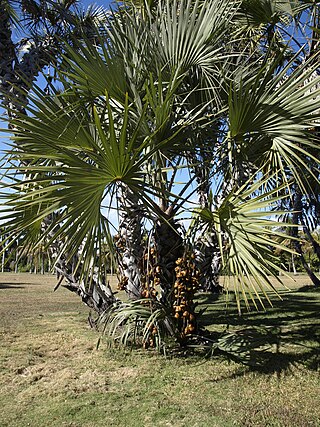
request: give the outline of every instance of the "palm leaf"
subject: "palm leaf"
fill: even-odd
[[[145,299],[123,303],[118,303],[113,305],[100,316],[99,321],[99,325],[104,335],[113,343],[128,346],[140,345],[147,347],[151,344],[159,351],[166,352],[166,337],[177,338],[179,333],[175,325],[173,316],[166,306],[157,301]]]
[[[309,174],[315,178],[312,165],[319,164],[319,159],[312,153],[319,148],[317,137],[309,129],[316,126],[320,111],[319,82],[319,77],[313,78],[316,67],[311,60],[291,71],[292,61],[282,70],[276,73],[278,60],[271,65],[267,61],[251,74],[245,71],[243,76],[230,82],[228,120],[229,132],[221,147],[227,154],[231,163],[235,163],[245,161],[248,167],[260,167],[265,164],[264,173],[272,175],[277,169],[280,173],[283,180],[288,181],[292,175],[298,183],[301,189],[305,192],[306,180],[303,180],[303,174]]]
[[[265,185],[265,180],[257,180],[254,184],[250,181],[237,190],[231,191],[218,206],[211,205],[211,209],[206,208],[196,212],[202,222],[207,225],[207,230],[216,234],[218,240],[223,263],[223,270],[226,275],[225,282],[226,289],[234,290],[237,298],[238,308],[241,312],[241,299],[249,309],[249,299],[258,309],[257,301],[264,307],[263,297],[271,304],[267,290],[271,290],[279,295],[270,277],[274,277],[278,284],[282,285],[281,279],[274,272],[280,272],[285,274],[275,262],[276,258],[272,249],[279,246],[275,237],[281,236],[289,237],[279,230],[279,223],[275,218],[283,213],[271,210],[279,203],[278,189],[262,194],[257,193],[259,189]],[[280,245],[282,250],[293,251]]]
[[[59,238],[65,241],[62,250],[69,253],[70,258],[81,246],[84,262],[82,266],[83,272],[89,272],[91,267],[103,252],[102,247],[107,239],[112,240],[108,229],[112,226],[101,207],[105,201],[116,204],[118,185],[121,183],[143,198],[148,191],[152,197],[155,191],[145,183],[143,163],[154,153],[153,149],[146,153],[149,140],[139,141],[137,130],[132,134],[128,124],[129,110],[128,101],[124,101],[124,114],[122,118],[122,124],[114,120],[111,105],[106,95],[106,112],[95,109],[90,113],[85,106],[74,111],[68,103],[68,96],[60,98],[58,103],[39,90],[40,99],[34,99],[32,109],[33,116],[22,116],[14,121],[13,149],[9,152],[10,162],[18,165],[19,175],[8,166],[7,178],[11,178],[11,183],[5,185],[5,207],[4,214],[10,229],[27,239],[33,238],[35,246],[47,239],[49,244]],[[59,212],[55,223],[42,232],[38,226],[45,218]],[[37,227],[38,233],[30,232]]]

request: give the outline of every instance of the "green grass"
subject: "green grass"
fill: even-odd
[[[87,326],[88,311],[73,294],[64,289],[52,292],[56,280],[48,276],[1,274],[0,279],[0,388],[0,427],[30,427],[73,426],[71,427],[126,426],[130,427],[153,426],[191,427],[196,426],[285,426],[320,426],[319,330],[320,291],[309,287],[298,289],[308,283],[305,277],[298,277],[294,293],[282,292],[283,301],[273,300],[275,306],[265,312],[245,314],[239,318],[233,302],[227,311],[221,298],[216,301],[207,295],[201,295],[199,299],[201,308],[207,307],[202,319],[207,328],[214,334],[227,328],[234,332],[242,330],[244,335],[257,328],[266,327],[272,340],[251,354],[260,362],[258,366],[246,366],[217,354],[210,360],[197,356],[166,358],[149,352],[108,349],[104,343],[96,350],[98,334]]]

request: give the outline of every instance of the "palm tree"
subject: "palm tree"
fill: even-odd
[[[66,43],[72,43],[75,38],[80,39],[84,37],[93,40],[96,34],[96,28],[105,23],[106,11],[101,7],[90,6],[85,12],[80,8],[77,0],[63,0],[56,2],[41,0],[37,1],[31,0],[14,2],[9,0],[1,0],[0,5],[0,32],[1,36],[0,55],[0,90],[2,105],[10,118],[14,118],[17,113],[27,114],[28,93],[31,89],[39,74],[45,70],[49,72],[48,67],[55,66],[62,60],[63,48],[62,38]],[[92,297],[79,290],[79,284],[75,285],[76,280],[69,265],[65,265],[63,259],[57,261],[57,254],[58,248],[51,246],[50,257],[56,258],[57,266],[67,279],[69,288],[78,292],[87,300],[91,301]],[[54,74],[47,77],[47,90],[54,78]],[[20,36],[20,40],[15,42],[16,36]],[[98,301],[99,307],[101,303],[99,296]]]
[[[144,297],[148,305],[133,304],[140,314],[152,313],[143,336],[150,341],[150,325],[164,325],[182,341],[196,330],[194,295],[199,286],[201,272],[194,261],[198,239],[213,239],[211,258],[220,260],[227,283],[236,293],[240,311],[242,298],[248,306],[251,299],[256,307],[265,305],[260,290],[269,299],[265,289],[273,287],[270,277],[278,271],[271,248],[275,245],[274,236],[280,235],[276,218],[282,214],[278,207],[281,200],[290,198],[293,185],[303,187],[302,177],[314,173],[313,166],[320,164],[313,152],[318,147],[314,132],[310,131],[310,123],[316,128],[319,115],[318,80],[309,80],[317,66],[312,59],[297,66],[297,56],[285,61],[286,52],[240,50],[235,38],[234,25],[239,10],[239,2],[168,0],[152,10],[121,7],[110,15],[107,26],[95,39],[73,47],[67,46],[63,64],[56,70],[60,85],[59,91],[52,85],[50,94],[36,87],[27,107],[30,115],[19,114],[10,120],[14,130],[13,148],[8,155],[8,161],[29,176],[28,182],[14,175],[5,198],[8,225],[13,235],[20,234],[28,244],[39,246],[46,240],[59,248],[59,258],[66,262],[77,256],[76,270],[83,293],[98,288],[102,301],[91,305],[100,313],[115,302],[104,274],[104,252],[107,244],[119,263],[122,284],[131,297]],[[121,317],[107,316],[118,327],[125,318],[137,321],[128,305],[120,305]],[[181,218],[192,210],[193,221],[186,234],[183,228]],[[115,236],[112,230],[118,226],[109,218],[114,209],[119,213],[119,231]],[[202,199],[201,203],[188,204],[197,190]],[[51,215],[54,219],[44,230],[39,224]],[[164,322],[164,312],[171,318]],[[199,175],[202,166],[204,178]]]
[[[44,0],[23,0],[19,1],[1,0],[0,5],[0,32],[1,36],[0,55],[0,89],[2,105],[7,111],[9,115],[14,115],[16,111],[25,112],[24,108],[27,101],[26,93],[31,89],[33,83],[44,68],[57,63],[61,55],[63,46],[59,40],[63,39],[71,41],[71,37],[83,37],[84,33],[88,37],[92,36],[96,26],[104,22],[106,12],[101,8],[90,7],[86,12],[81,11],[77,4],[78,0],[60,0],[56,2]],[[15,42],[16,35],[20,36],[20,40]]]

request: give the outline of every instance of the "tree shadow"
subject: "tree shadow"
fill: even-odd
[[[20,286],[23,285],[28,285],[24,283],[18,285],[14,283],[1,283],[0,286],[0,290],[3,289],[23,289],[26,287],[24,286]]]
[[[233,360],[240,361],[254,370],[264,373],[275,373],[279,374],[290,370],[292,366],[303,366],[311,370],[318,370],[320,363],[320,323],[319,319],[320,299],[320,290],[309,286],[305,286],[296,291],[282,294],[283,300],[273,301],[273,307],[261,312],[253,312],[245,313],[239,316],[235,302],[231,301],[229,308],[225,309],[225,303],[222,296],[217,300],[209,295],[199,295],[199,309],[207,308],[200,317],[200,325],[211,330],[225,328],[224,332],[220,332],[222,346],[217,345],[213,354],[217,356],[221,353]],[[212,336],[212,341],[216,340],[216,331],[209,331],[207,337]]]

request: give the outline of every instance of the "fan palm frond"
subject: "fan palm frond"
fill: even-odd
[[[100,316],[99,321],[103,334],[114,343],[127,346],[132,346],[141,345],[145,348],[154,347],[161,352],[166,352],[166,338],[179,338],[179,332],[175,324],[173,315],[169,308],[157,301],[144,299],[123,303],[118,303],[113,305]]]
[[[307,180],[303,178],[308,174],[315,178],[313,164],[319,164],[319,159],[312,153],[319,148],[319,142],[314,132],[310,132],[310,128],[317,127],[320,113],[319,77],[314,77],[314,73],[317,66],[310,60],[295,69],[291,72],[292,61],[283,69],[277,72],[278,60],[270,64],[267,60],[264,65],[259,65],[253,74],[244,73],[244,76],[230,82],[228,121],[228,135],[221,147],[225,149],[231,163],[239,161],[258,168],[265,164],[264,173],[272,175],[277,169],[285,182],[293,176],[304,193]]]
[[[111,241],[110,229],[111,225],[102,207],[103,204],[115,209],[117,205],[117,197],[120,188],[123,184],[145,202],[145,206],[152,208],[152,197],[157,190],[148,184],[145,178],[144,165],[159,147],[155,146],[150,150],[145,149],[151,145],[149,139],[139,140],[139,121],[133,131],[128,124],[129,111],[128,98],[124,102],[123,117],[116,120],[107,93],[105,97],[105,110],[99,111],[94,107],[90,112],[85,104],[74,111],[68,101],[68,96],[60,96],[58,100],[53,99],[38,88],[38,96],[29,108],[33,115],[18,117],[14,123],[13,149],[8,153],[11,164],[15,164],[19,171],[18,176],[8,165],[7,178],[11,178],[11,183],[5,185],[5,217],[11,230],[21,235],[37,237],[35,245],[39,244],[45,237],[49,238],[49,244],[56,239],[61,238],[65,240],[64,250],[71,256],[80,248],[84,260],[83,271],[88,272],[94,260],[98,259],[106,239]],[[60,212],[55,222],[43,232],[39,234],[41,221],[56,212]],[[159,146],[164,145],[166,141],[160,141]]]
[[[281,246],[281,249],[293,252],[290,248],[283,246],[275,240],[277,236],[289,237],[279,230],[279,222],[275,219],[283,213],[273,210],[280,198],[277,194],[278,189],[260,193],[259,189],[265,185],[265,180],[258,179],[255,183],[251,180],[239,188],[233,190],[215,207],[212,201],[211,208],[200,209],[197,213],[201,221],[207,226],[207,231],[215,234],[220,248],[223,271],[226,275],[225,282],[226,290],[231,289],[236,293],[239,312],[241,309],[241,298],[245,303],[248,309],[250,299],[258,309],[255,299],[264,307],[262,296],[271,304],[267,291],[268,289],[278,294],[274,283],[269,278],[273,277],[281,285],[281,280],[275,273],[283,270],[275,262],[276,258],[273,252],[273,248]]]

